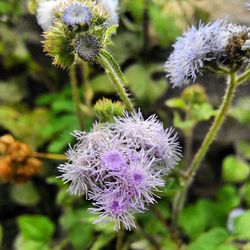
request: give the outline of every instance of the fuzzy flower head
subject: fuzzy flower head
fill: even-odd
[[[107,22],[111,16],[111,12],[102,4],[92,0],[80,0],[76,1],[72,0],[58,0],[49,2],[51,5],[50,14],[48,14],[53,20],[53,22],[48,19],[46,31],[44,34],[44,51],[53,58],[53,64],[54,64],[63,68],[68,68],[78,60],[82,60],[90,62],[95,62],[99,54],[103,50],[111,43],[111,36],[115,31],[116,25],[113,27],[108,26]]]
[[[88,7],[78,2],[74,3],[65,9],[63,16],[63,22],[70,26],[80,25],[84,25],[85,24],[89,25],[92,17],[92,14]]]
[[[88,133],[76,131],[73,135],[77,138],[77,142],[74,147],[70,147],[67,153],[68,162],[60,165],[58,169],[61,174],[60,177],[65,183],[69,183],[69,192],[74,195],[85,195],[87,199],[92,202],[93,207],[89,209],[91,213],[99,215],[99,219],[95,223],[113,221],[115,224],[115,230],[118,230],[122,224],[129,230],[135,226],[133,219],[134,213],[142,212],[146,210],[147,205],[155,203],[157,197],[156,193],[165,183],[163,179],[164,175],[174,166],[181,157],[180,148],[177,139],[172,130],[164,130],[163,125],[157,120],[156,116],[152,116],[145,121],[140,112],[134,112],[131,117],[127,114],[123,117],[117,117],[114,123],[99,124],[95,124],[92,131]]]
[[[44,31],[48,31],[52,24],[54,23],[55,19],[53,12],[54,7],[57,5],[57,2],[53,0],[49,1],[43,0],[38,3],[37,13],[36,15],[38,24],[39,24]]]
[[[201,71],[206,61],[210,61],[216,58],[223,50],[223,44],[220,40],[220,32],[222,31],[224,23],[221,19],[206,25],[200,23],[199,27],[197,28],[193,26],[186,32],[182,36],[178,38],[176,43],[173,46],[174,50],[165,64],[165,69],[170,80],[174,87],[177,86],[183,86],[187,85],[192,81],[196,79],[197,74],[201,73]]]
[[[174,50],[165,64],[166,76],[169,77],[170,81],[174,87],[177,86],[179,87],[188,85],[191,81],[195,81],[197,75],[202,73],[204,66],[209,65],[216,68],[218,63],[230,68],[235,66],[235,64],[240,65],[245,61],[249,60],[250,52],[250,29],[245,26],[233,24],[227,24],[222,20],[217,20],[206,25],[202,24],[197,28],[193,26],[179,38],[173,46]]]

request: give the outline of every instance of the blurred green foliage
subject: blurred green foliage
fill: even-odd
[[[28,9],[34,11],[37,1],[16,0],[0,1],[0,126],[1,134],[8,133],[25,142],[37,151],[63,154],[69,143],[73,143],[72,131],[79,129],[68,78],[65,73],[51,66],[51,62],[43,55],[41,42],[41,31],[36,22],[35,17],[28,13]],[[145,114],[158,113],[164,123],[171,124],[183,132],[183,139],[195,133],[195,129],[202,123],[210,122],[217,112],[206,91],[201,85],[192,85],[183,92],[171,90],[165,76],[163,64],[168,54],[172,43],[185,27],[199,19],[208,20],[209,14],[190,0],[122,0],[120,8],[120,25],[110,50],[121,66],[128,81],[127,87],[131,93],[134,102]],[[5,250],[13,248],[17,250],[61,250],[65,249],[80,250],[89,249],[93,250],[114,249],[116,234],[113,230],[113,224],[101,225],[93,224],[97,217],[88,213],[89,202],[79,197],[70,196],[67,192],[68,186],[58,179],[56,168],[60,162],[45,160],[42,174],[29,182],[20,184],[2,184],[3,190],[0,206],[1,212],[7,215],[2,220],[0,226],[0,245]],[[230,152],[212,167],[218,181],[216,188],[209,190],[208,196],[190,194],[191,198],[182,212],[178,222],[184,242],[182,250],[238,250],[239,243],[242,250],[249,250],[250,206],[250,181],[249,176],[250,144],[247,138],[235,142],[230,145],[235,152]],[[171,237],[171,230],[166,228],[166,222],[170,222],[172,200],[175,193],[182,186],[176,179],[177,172],[173,172],[166,180],[164,191],[158,194],[162,198],[155,207],[156,213],[150,210],[146,213],[135,215],[138,228],[131,233],[126,233],[124,245],[124,249],[136,250],[141,249],[149,250],[153,249],[174,250],[180,249],[177,243]],[[83,79],[78,68],[79,87],[84,104],[81,108],[84,114],[84,127],[86,131],[90,130],[95,120],[110,121],[110,115],[117,115],[123,113],[123,107],[117,104],[118,98],[108,78],[97,65],[90,66],[89,84],[94,94],[89,105],[86,100],[87,94],[80,83]],[[230,116],[245,128],[250,124],[250,100],[247,96],[238,100],[230,111]],[[228,230],[227,225],[228,215],[234,208],[245,208],[245,213],[235,219],[233,231]],[[95,113],[90,105],[97,103],[104,95],[111,100],[106,106],[99,103],[95,108]],[[156,211],[160,211],[164,221],[158,219]],[[14,229],[14,233],[10,231],[9,222]]]

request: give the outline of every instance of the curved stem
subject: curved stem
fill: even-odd
[[[33,157],[47,159],[54,160],[58,160],[62,161],[67,160],[67,157],[66,156],[62,154],[58,154],[46,153],[34,152],[33,155]]]
[[[113,83],[115,88],[121,99],[125,105],[128,111],[133,111],[133,106],[124,87],[127,83],[119,66],[115,60],[108,52],[103,50],[99,55],[97,58],[98,63],[103,67]]]
[[[182,190],[177,193],[174,199],[173,207],[172,222],[173,224],[177,225],[178,221],[179,214],[183,207],[185,202],[187,192],[199,167],[201,162],[202,161],[212,142],[215,138],[218,132],[224,121],[228,111],[234,95],[237,85],[236,77],[234,72],[229,74],[229,79],[226,92],[222,103],[216,116],[214,121],[207,134],[202,144],[186,172],[187,174],[187,178],[183,180],[183,186]]]
[[[121,226],[121,227],[117,233],[117,239],[116,246],[116,250],[120,250],[122,249],[123,241],[124,233],[124,229],[122,225]]]
[[[77,84],[76,69],[75,65],[72,65],[70,68],[69,73],[70,81],[72,92],[72,96],[76,111],[76,113],[79,123],[81,131],[82,130],[84,130],[83,115],[80,106],[80,98]]]

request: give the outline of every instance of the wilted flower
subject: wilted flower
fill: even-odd
[[[19,183],[28,181],[30,178],[39,174],[42,164],[42,162],[33,156],[33,152],[31,148],[26,144],[17,140],[9,134],[0,137],[0,180],[4,182],[15,182]]]
[[[115,221],[115,231],[120,228],[122,222],[127,230],[135,226],[132,215],[136,212],[142,212],[146,209],[146,205],[154,203],[156,195],[155,192],[164,185],[163,175],[168,173],[181,157],[181,153],[176,134],[173,135],[172,129],[164,130],[163,125],[157,120],[156,116],[151,116],[145,121],[140,112],[134,112],[130,117],[127,113],[124,117],[116,118],[114,123],[96,124],[91,132],[75,132],[74,135],[79,142],[67,152],[68,162],[59,166],[60,175],[64,182],[71,182],[68,191],[72,194],[81,195],[85,194],[87,198],[91,200],[94,207],[90,209],[91,213],[100,214],[100,219],[96,222],[105,221]]]

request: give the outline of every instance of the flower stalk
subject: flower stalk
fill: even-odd
[[[133,105],[126,92],[124,85],[127,85],[127,82],[123,75],[120,68],[118,64],[112,56],[106,51],[102,50],[96,59],[100,65],[104,68],[106,72],[109,76],[116,90],[124,104],[129,112],[133,111]]]
[[[70,81],[72,92],[72,96],[76,111],[76,113],[80,127],[81,130],[84,130],[83,115],[82,110],[81,112],[80,102],[80,98],[77,84],[76,69],[75,65],[73,64],[70,68],[69,73]]]
[[[226,117],[234,96],[235,91],[237,87],[237,82],[235,72],[229,73],[229,79],[223,101],[221,105],[213,123],[202,144],[191,163],[189,168],[186,170],[186,174],[187,178],[182,180],[183,182],[183,187],[176,195],[174,199],[173,207],[172,222],[176,225],[178,221],[179,214],[183,207],[185,202],[187,193],[189,188],[193,181],[193,179],[199,167],[201,162],[206,154],[212,142],[215,138],[224,121]]]

